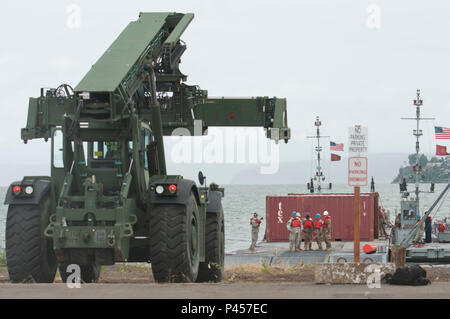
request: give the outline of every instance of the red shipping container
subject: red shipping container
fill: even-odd
[[[290,194],[287,196],[266,196],[266,241],[271,242],[289,241],[289,234],[286,225],[293,211],[299,212],[303,220],[307,212],[312,218],[318,213],[322,216],[324,211],[327,210],[332,220],[331,236],[332,240],[348,241],[353,241],[354,217],[354,197],[353,193],[308,193],[306,194]],[[378,193],[361,193],[360,198],[360,240],[365,241],[372,241],[378,237],[378,223],[379,213],[378,200],[379,196]]]

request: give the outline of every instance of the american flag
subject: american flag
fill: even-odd
[[[435,133],[436,139],[450,139],[450,128],[440,127],[435,127]]]
[[[339,144],[337,144],[334,142],[330,141],[330,150],[337,151],[343,151],[343,147],[344,145],[343,143]]]

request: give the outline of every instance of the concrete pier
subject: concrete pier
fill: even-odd
[[[259,242],[256,246],[256,252],[251,252],[248,250],[240,250],[232,252],[226,254],[225,259],[225,266],[249,264],[284,265],[288,266],[314,264],[320,263],[353,262],[353,242],[332,242],[332,248],[330,251],[324,250],[317,250],[316,244],[313,244],[313,251],[289,252],[289,243],[285,242]],[[360,242],[360,250],[361,262],[388,262],[387,242],[383,240],[367,242]],[[362,246],[367,243],[378,245],[378,251],[373,254],[367,254],[362,251]]]

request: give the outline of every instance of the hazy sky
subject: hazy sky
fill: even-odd
[[[39,139],[24,145],[20,140],[20,128],[25,126],[29,96],[38,96],[40,87],[55,87],[62,83],[69,83],[74,87],[129,22],[137,19],[140,11],[170,11],[195,13],[194,19],[182,38],[189,46],[182,59],[181,69],[188,77],[188,84],[197,84],[208,90],[210,96],[271,96],[286,97],[288,102],[288,123],[292,130],[292,142],[282,146],[283,161],[311,160],[311,144],[305,136],[313,134],[315,116],[319,114],[324,124],[324,134],[331,135],[333,141],[347,143],[348,126],[361,124],[369,127],[369,151],[373,153],[388,152],[413,153],[414,141],[412,136],[413,122],[401,121],[399,117],[414,116],[412,101],[418,88],[422,89],[424,102],[423,115],[436,118],[436,122],[424,123],[423,151],[434,152],[433,124],[450,127],[450,43],[448,39],[450,28],[450,1],[367,1],[363,0],[345,1],[330,0],[292,1],[131,1],[16,1],[2,2],[0,14],[0,142],[3,149],[0,163],[47,163],[49,156],[49,146]],[[70,13],[72,3],[80,7],[80,25],[74,28]]]

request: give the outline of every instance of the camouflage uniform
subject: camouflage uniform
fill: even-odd
[[[313,226],[309,228],[305,228],[305,224],[306,220],[310,220],[311,222],[313,221],[309,218],[308,218],[303,221],[304,237],[305,242],[304,245],[304,249],[307,250],[312,250],[312,244]]]
[[[328,217],[326,225],[324,220],[324,223],[323,221],[322,234],[322,238],[326,245],[326,249],[329,250],[331,249],[331,218]]]
[[[302,235],[303,227],[303,223],[302,219],[298,217],[300,223],[300,227],[297,228],[300,228],[298,235],[298,239],[296,243],[296,247],[295,245],[296,250],[301,251]]]
[[[379,234],[383,236],[387,236],[386,232],[387,224],[387,217],[383,210],[380,209],[379,224]]]
[[[317,245],[319,250],[322,250],[322,228],[323,220],[321,219],[319,219],[319,228],[316,228],[316,224],[317,220],[314,224],[314,234]]]
[[[420,227],[416,233],[416,234],[413,241],[415,243],[420,244],[424,243],[424,238],[425,222],[420,226]],[[418,223],[420,221],[419,219]]]
[[[286,225],[287,228],[289,232],[289,243],[290,241],[289,248],[290,250],[299,249],[301,242],[301,227],[293,227],[292,225],[295,219],[301,222],[299,218],[295,217],[291,217],[288,221]]]
[[[398,228],[401,228],[401,214],[398,214],[395,219],[394,226]]]
[[[252,251],[256,250],[255,249],[256,243],[258,239],[259,229],[261,222],[258,218],[252,217],[250,219],[250,224],[252,228],[251,233],[252,241],[251,245],[249,249]]]

